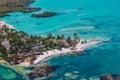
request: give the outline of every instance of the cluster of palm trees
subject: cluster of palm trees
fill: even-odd
[[[5,39],[9,41],[10,46],[11,46],[9,50],[5,50],[5,47],[4,46],[0,44],[0,53],[5,54],[6,54],[6,57],[8,58],[6,58],[8,61],[14,63],[12,62],[19,63],[17,62],[16,62],[18,59],[18,58],[14,58],[19,55],[20,58],[19,59],[19,62],[22,62],[20,60],[24,61],[25,59],[29,57],[32,57],[32,60],[31,61],[37,57],[34,55],[42,55],[42,52],[49,51],[47,50],[59,49],[61,50],[64,46],[64,48],[68,47],[72,46],[70,47],[75,47],[77,43],[79,38],[78,37],[77,33],[74,33],[74,39],[70,39],[72,38],[68,36],[68,38],[65,38],[64,35],[60,35],[56,36],[56,37],[51,34],[53,33],[49,33],[48,32],[47,37],[43,37],[39,36],[28,35],[28,34],[22,31],[16,31],[15,29],[3,28],[5,29],[1,29],[7,34],[5,35],[0,34],[0,40],[1,42],[5,40]],[[20,55],[21,54],[23,55]],[[24,60],[23,59],[24,57]]]

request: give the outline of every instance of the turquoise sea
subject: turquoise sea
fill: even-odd
[[[53,65],[60,65],[60,68],[50,77],[45,80],[99,80],[98,77],[102,74],[111,73],[120,74],[120,4],[120,0],[37,0],[29,6],[36,7],[40,7],[43,9],[40,11],[33,12],[29,13],[25,13],[17,12],[10,13],[11,16],[3,17],[5,18],[0,18],[0,20],[4,20],[14,26],[17,30],[21,30],[26,32],[29,34],[46,36],[46,33],[51,32],[55,35],[60,34],[64,34],[67,36],[73,36],[74,32],[78,33],[81,38],[86,39],[93,39],[110,40],[108,41],[103,43],[96,47],[87,49],[84,53],[85,55],[82,56],[78,55],[71,55],[59,56],[46,61]],[[26,80],[26,79],[25,75],[21,75],[14,71],[14,70],[7,68],[3,66],[0,66],[0,80]],[[36,18],[30,17],[31,14],[36,13],[43,12],[45,11],[54,11],[58,13],[56,16],[47,18]],[[15,22],[17,21],[18,23]]]

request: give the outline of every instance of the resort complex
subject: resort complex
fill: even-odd
[[[17,31],[12,27],[4,22],[5,21],[0,21],[0,57],[9,62],[10,64],[15,65],[19,64],[25,66],[29,66],[31,64],[36,64],[45,59],[51,57],[55,55],[58,55],[68,53],[78,53],[83,52],[85,48],[96,44],[100,42],[99,40],[92,40],[86,41],[88,40],[82,40],[78,37],[77,33],[74,33],[74,39],[73,39],[69,36],[66,38],[62,35],[53,36],[52,33],[48,33],[46,37],[37,36],[29,35],[26,33],[22,31]]]
[[[120,59],[120,31],[119,27],[120,23],[120,0],[90,0],[92,1],[86,0],[0,0],[0,80],[120,80],[120,63],[119,65]]]

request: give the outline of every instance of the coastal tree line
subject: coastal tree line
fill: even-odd
[[[78,34],[76,33],[74,33],[74,38],[73,40],[70,36],[66,37],[64,36],[66,35],[61,35],[53,36],[53,34],[51,32],[47,34],[47,37],[45,37],[29,35],[26,33],[22,31],[17,31],[14,29],[6,28],[2,28],[0,31],[1,32],[0,35],[0,43],[5,42],[3,41],[7,41],[8,42],[10,47],[9,50],[6,50],[6,47],[1,44],[0,45],[0,58],[1,56],[4,60],[5,59],[12,64],[19,64],[21,62],[25,61],[27,58],[32,63],[33,60],[36,59],[36,55],[42,55],[42,52],[45,52],[49,50],[57,49],[62,50],[62,48],[67,48],[71,46],[73,50],[74,48],[78,42],[79,40]]]

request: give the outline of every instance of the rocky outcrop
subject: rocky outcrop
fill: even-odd
[[[101,75],[100,80],[120,80],[120,74],[103,74],[105,75]]]
[[[42,9],[40,8],[34,8],[28,7],[29,4],[35,1],[33,0],[0,0],[0,17],[9,16],[9,14],[7,13],[12,12],[30,12],[38,10]]]
[[[57,13],[55,12],[42,12],[44,13],[36,14],[32,14],[31,17],[36,17],[40,18],[45,17],[51,17],[57,15]]]
[[[34,68],[32,72],[28,74],[29,78],[33,80],[33,79],[43,77],[47,77],[53,72],[59,68],[59,66],[55,65],[57,66],[44,65],[43,66],[39,66],[35,68]]]

